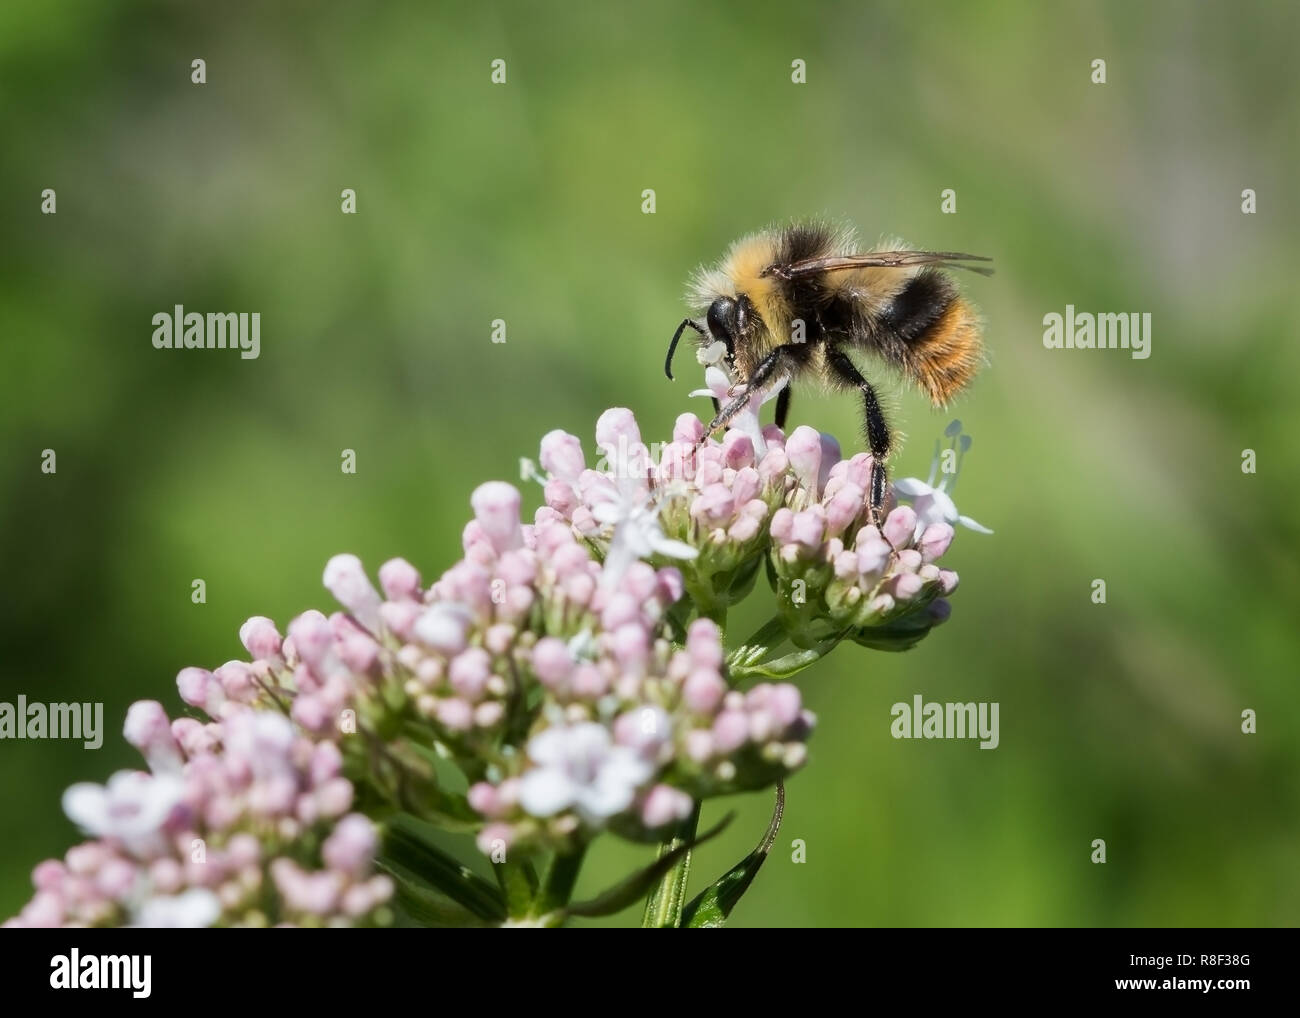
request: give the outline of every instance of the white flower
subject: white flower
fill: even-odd
[[[953,439],[950,450],[956,465],[951,471],[945,471],[937,486],[933,483],[940,464],[939,442],[936,442],[936,449],[928,479],[924,481],[914,478],[902,478],[892,484],[895,493],[901,500],[910,500],[917,517],[916,532],[917,540],[929,524],[943,521],[951,525],[959,524],[976,532],[990,534],[994,532],[968,516],[960,514],[949,492],[954,487],[960,471],[961,460],[971,443],[970,435],[961,435],[961,422],[954,420],[945,431],[945,435]],[[960,435],[960,456],[956,452],[959,442]]]
[[[592,514],[597,522],[614,528],[602,570],[602,584],[615,587],[632,562],[657,554],[674,559],[690,559],[697,556],[697,550],[684,542],[666,537],[660,522],[658,505],[654,499],[647,498],[630,486],[621,484],[618,500],[602,502],[593,507]]]
[[[144,901],[136,912],[135,926],[146,928],[204,928],[210,926],[220,915],[222,910],[218,899],[210,890],[195,888],[174,896],[154,896]]]
[[[522,776],[518,800],[525,811],[537,817],[549,817],[571,808],[588,824],[597,824],[626,810],[631,804],[639,788],[653,776],[653,766],[632,748],[614,744],[609,731],[601,724],[586,722],[570,726],[549,728],[532,737],[527,746],[528,755],[535,765]]]
[[[601,585],[608,587],[616,586],[631,563],[655,554],[678,559],[694,558],[698,552],[683,542],[667,538],[659,521],[659,507],[649,488],[651,465],[648,450],[640,440],[640,434],[630,410],[613,408],[603,413],[597,423],[597,440],[608,468],[608,481],[591,491],[591,515],[596,522],[613,530],[602,570]]]
[[[789,378],[782,378],[777,384],[764,391],[751,393],[748,403],[729,422],[729,428],[751,437],[757,459],[761,460],[766,452],[766,444],[762,434],[762,425],[758,417],[761,407],[776,397],[789,382]],[[690,396],[707,396],[717,399],[724,408],[734,398],[728,395],[733,383],[725,371],[713,364],[707,367],[705,376],[706,388],[691,391]]]
[[[172,774],[152,774],[135,771],[121,771],[110,777],[107,787],[91,783],[79,783],[67,788],[62,801],[63,809],[70,819],[89,834],[118,841],[133,855],[146,858],[166,850],[167,840],[162,829],[182,799],[184,788],[181,778]]]

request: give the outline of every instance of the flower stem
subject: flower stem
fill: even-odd
[[[715,595],[711,576],[700,571],[696,569],[683,571],[684,586],[692,601],[697,617],[708,618],[717,624],[720,629],[725,630],[727,611],[727,602],[725,598],[719,598]]]
[[[587,847],[583,845],[570,852],[556,854],[552,859],[530,912],[533,918],[544,920],[546,925],[560,925],[563,921],[563,909],[571,898]]]
[[[648,898],[642,925],[646,928],[676,928],[680,926],[686,895],[692,852],[684,852],[670,870],[662,876]],[[661,856],[695,840],[700,817],[700,804],[697,800],[691,815],[679,828],[675,836],[660,847]]]

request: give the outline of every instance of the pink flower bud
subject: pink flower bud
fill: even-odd
[[[325,616],[318,611],[308,610],[291,621],[288,627],[288,633],[301,660],[320,678],[324,678],[339,667],[333,646],[334,631]]]
[[[916,515],[912,507],[903,505],[897,507],[889,513],[884,522],[882,529],[885,539],[896,548],[903,548],[908,546],[912,540],[916,525]]]
[[[869,489],[872,464],[872,457],[866,453],[858,453],[847,461],[844,477],[846,482],[855,485],[865,492]]]
[[[724,436],[722,447],[722,454],[723,462],[727,467],[738,470],[753,466],[755,455],[754,445],[751,438],[742,432],[736,431],[728,431]]]
[[[613,731],[615,741],[620,745],[635,749],[649,756],[653,756],[663,744],[672,737],[672,724],[668,714],[660,707],[647,705],[625,712],[615,719]]]
[[[290,712],[292,719],[304,729],[317,734],[322,734],[330,728],[332,721],[332,716],[328,705],[320,695],[314,694],[299,693],[294,699]]]
[[[501,805],[496,787],[486,782],[481,781],[474,784],[467,790],[467,800],[472,809],[486,817],[492,818],[498,816]]]
[[[895,576],[892,581],[891,591],[896,601],[901,602],[910,601],[920,594],[925,583],[916,573],[906,572]]]
[[[351,806],[353,798],[353,789],[351,784],[346,778],[337,777],[328,781],[317,790],[316,795],[321,814],[326,817],[338,816],[346,812]]]
[[[128,710],[124,727],[124,736],[127,742],[139,750],[149,763],[150,769],[156,772],[163,770],[179,770],[182,760],[180,749],[171,731],[171,724],[162,705],[156,701],[146,700],[134,702]]]
[[[821,449],[818,474],[818,490],[824,490],[833,468],[841,460],[841,449],[837,440],[831,435],[823,433],[818,436]]]
[[[742,515],[727,531],[728,540],[741,544],[751,541],[762,531],[762,520],[749,515]]]
[[[378,574],[381,586],[386,596],[390,601],[410,600],[418,600],[421,593],[421,577],[419,571],[408,561],[400,557],[388,560],[380,568]]]
[[[492,823],[485,826],[476,837],[476,846],[486,855],[491,856],[503,848],[508,848],[513,838],[513,829],[506,823]]]
[[[801,692],[795,685],[788,683],[780,683],[772,686],[766,707],[776,724],[779,731],[783,731],[800,719],[802,708]]]
[[[780,544],[789,544],[793,538],[794,513],[786,507],[780,507],[773,515],[770,527],[770,531],[774,541]]]
[[[612,459],[615,454],[627,451],[642,443],[638,425],[632,412],[625,408],[611,408],[602,413],[596,424],[596,440],[599,447]]]
[[[791,530],[791,538],[793,543],[800,545],[809,550],[814,550],[819,547],[825,534],[825,519],[818,507],[814,510],[806,510],[794,514]]]
[[[470,647],[458,655],[451,661],[448,671],[449,680],[454,690],[471,701],[477,701],[482,697],[491,674],[491,661],[487,652],[479,647]]]
[[[522,532],[520,526],[520,493],[510,484],[493,481],[481,485],[471,494],[471,502],[476,520],[497,554],[515,548],[522,547]]]
[[[543,496],[547,506],[553,509],[567,519],[571,518],[574,512],[580,506],[580,500],[578,494],[568,482],[553,477],[544,484]]]
[[[856,581],[859,574],[859,563],[857,553],[850,551],[844,551],[834,557],[833,564],[834,575],[837,579],[850,582]]]
[[[609,689],[609,681],[604,672],[597,666],[589,662],[582,662],[574,669],[571,681],[571,690],[574,696],[582,699],[595,700],[604,695]]]
[[[783,447],[776,447],[769,444],[768,450],[758,465],[759,474],[765,485],[779,482],[784,484],[784,478],[789,466],[788,457]]]
[[[715,670],[707,668],[696,668],[688,676],[682,688],[683,700],[688,710],[697,714],[711,715],[721,703],[727,691],[727,686]]]
[[[930,524],[923,532],[919,543],[921,552],[926,562],[931,562],[940,557],[945,553],[950,545],[955,533],[954,528],[946,522],[941,521]]]
[[[436,720],[450,731],[461,732],[469,730],[473,725],[473,711],[471,706],[464,700],[457,698],[451,698],[439,701],[435,713]]]
[[[715,751],[714,738],[709,730],[696,729],[689,732],[686,738],[685,743],[687,756],[696,763],[702,763],[708,760],[713,756]]]
[[[573,660],[565,643],[557,637],[543,637],[532,649],[532,668],[540,682],[551,688],[556,688],[567,679],[574,665]]]
[[[794,431],[786,442],[785,451],[791,466],[801,486],[808,490],[812,498],[816,498],[819,491],[818,481],[823,450],[821,433],[808,426],[800,426]]]
[[[716,752],[725,755],[730,753],[748,741],[750,726],[746,714],[736,710],[725,710],[715,718],[712,728],[712,733]]]
[[[656,594],[663,604],[668,605],[675,604],[684,594],[684,583],[681,572],[676,567],[663,567],[656,572]]]
[[[425,645],[444,654],[453,655],[465,647],[470,620],[468,611],[458,605],[439,603],[426,610],[416,622],[413,628],[414,636]]]
[[[541,440],[539,457],[541,465],[552,477],[569,482],[576,481],[586,466],[580,439],[561,430],[553,430],[545,435]]]
[[[508,623],[497,623],[488,627],[484,635],[484,646],[492,655],[503,655],[508,651],[518,632],[515,626]]]
[[[343,762],[341,752],[335,743],[329,742],[320,742],[313,747],[308,767],[308,773],[313,786],[320,786],[341,774]]]
[[[361,625],[372,632],[377,631],[379,624],[378,610],[381,598],[366,575],[359,557],[349,554],[340,554],[331,558],[326,565],[323,576],[323,583],[339,603],[343,605]]]
[[[335,829],[322,845],[321,858],[329,868],[345,875],[359,876],[370,866],[377,848],[378,841],[373,824],[364,816],[354,813],[343,817],[337,824]]]
[[[230,661],[217,668],[213,673],[214,678],[218,681],[226,697],[230,700],[242,703],[251,703],[257,698],[259,690],[252,671],[245,662],[237,661]]]
[[[619,627],[612,635],[611,643],[614,656],[623,670],[640,675],[644,673],[650,650],[649,636],[644,627],[636,623],[628,623]]]
[[[282,644],[282,639],[272,620],[263,616],[252,616],[240,627],[239,636],[242,644],[253,658],[270,660],[279,658]]]
[[[731,492],[723,483],[714,483],[705,487],[693,501],[690,508],[690,515],[708,526],[713,526],[728,522],[734,513],[735,503]]]
[[[694,447],[704,436],[704,425],[696,415],[688,413],[682,413],[676,420],[673,430],[673,441]]]
[[[195,667],[186,667],[177,674],[177,687],[181,699],[189,705],[205,710],[209,715],[215,715],[225,698],[211,671]]]
[[[690,816],[694,807],[694,803],[690,796],[680,790],[661,784],[652,788],[641,805],[641,819],[644,826],[650,829],[657,829],[685,819]]]
[[[834,495],[826,505],[827,528],[829,533],[838,535],[843,533],[862,511],[864,504],[865,494],[864,490],[851,483],[845,483]]]
[[[687,633],[685,648],[693,665],[698,668],[706,668],[716,671],[721,668],[723,661],[723,651],[720,632],[713,620],[701,618],[691,623]]]
[[[731,486],[731,492],[736,506],[744,506],[756,497],[762,488],[762,480],[758,471],[750,465],[738,470]]]

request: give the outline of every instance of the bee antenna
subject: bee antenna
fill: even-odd
[[[665,374],[670,381],[674,379],[671,368],[674,355],[679,341],[684,331],[688,327],[692,328],[703,337],[708,335],[706,330],[693,320],[687,317],[677,328],[670,342],[665,363]]]

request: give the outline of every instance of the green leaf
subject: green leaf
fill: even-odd
[[[438,892],[450,898],[480,918],[498,921],[506,917],[505,901],[499,889],[463,865],[436,845],[432,838],[437,829],[407,814],[396,814],[385,821],[383,841],[377,863],[398,880],[414,886]]]
[[[602,916],[614,914],[629,906],[645,896],[656,881],[673,867],[681,857],[699,845],[718,835],[734,819],[734,813],[729,813],[718,824],[695,839],[677,846],[659,857],[654,862],[626,878],[595,897],[569,906],[566,911],[571,915],[586,916]]]
[[[538,876],[530,861],[526,860],[521,861],[493,862],[494,870],[510,916],[524,916],[537,895],[539,885]]]
[[[682,914],[682,926],[689,928],[720,928],[724,926],[733,909],[754,879],[773,846],[783,817],[784,807],[784,785],[778,781],[775,808],[767,830],[759,845],[743,860],[702,892],[687,905]]]
[[[933,618],[928,614],[928,603],[912,609],[879,625],[858,628],[849,631],[848,638],[859,645],[877,650],[900,652],[912,648],[928,635],[935,623]]]
[[[486,926],[487,922],[448,898],[424,887],[418,886],[409,881],[398,879],[393,902],[397,916],[397,925],[401,926],[466,928]]]

